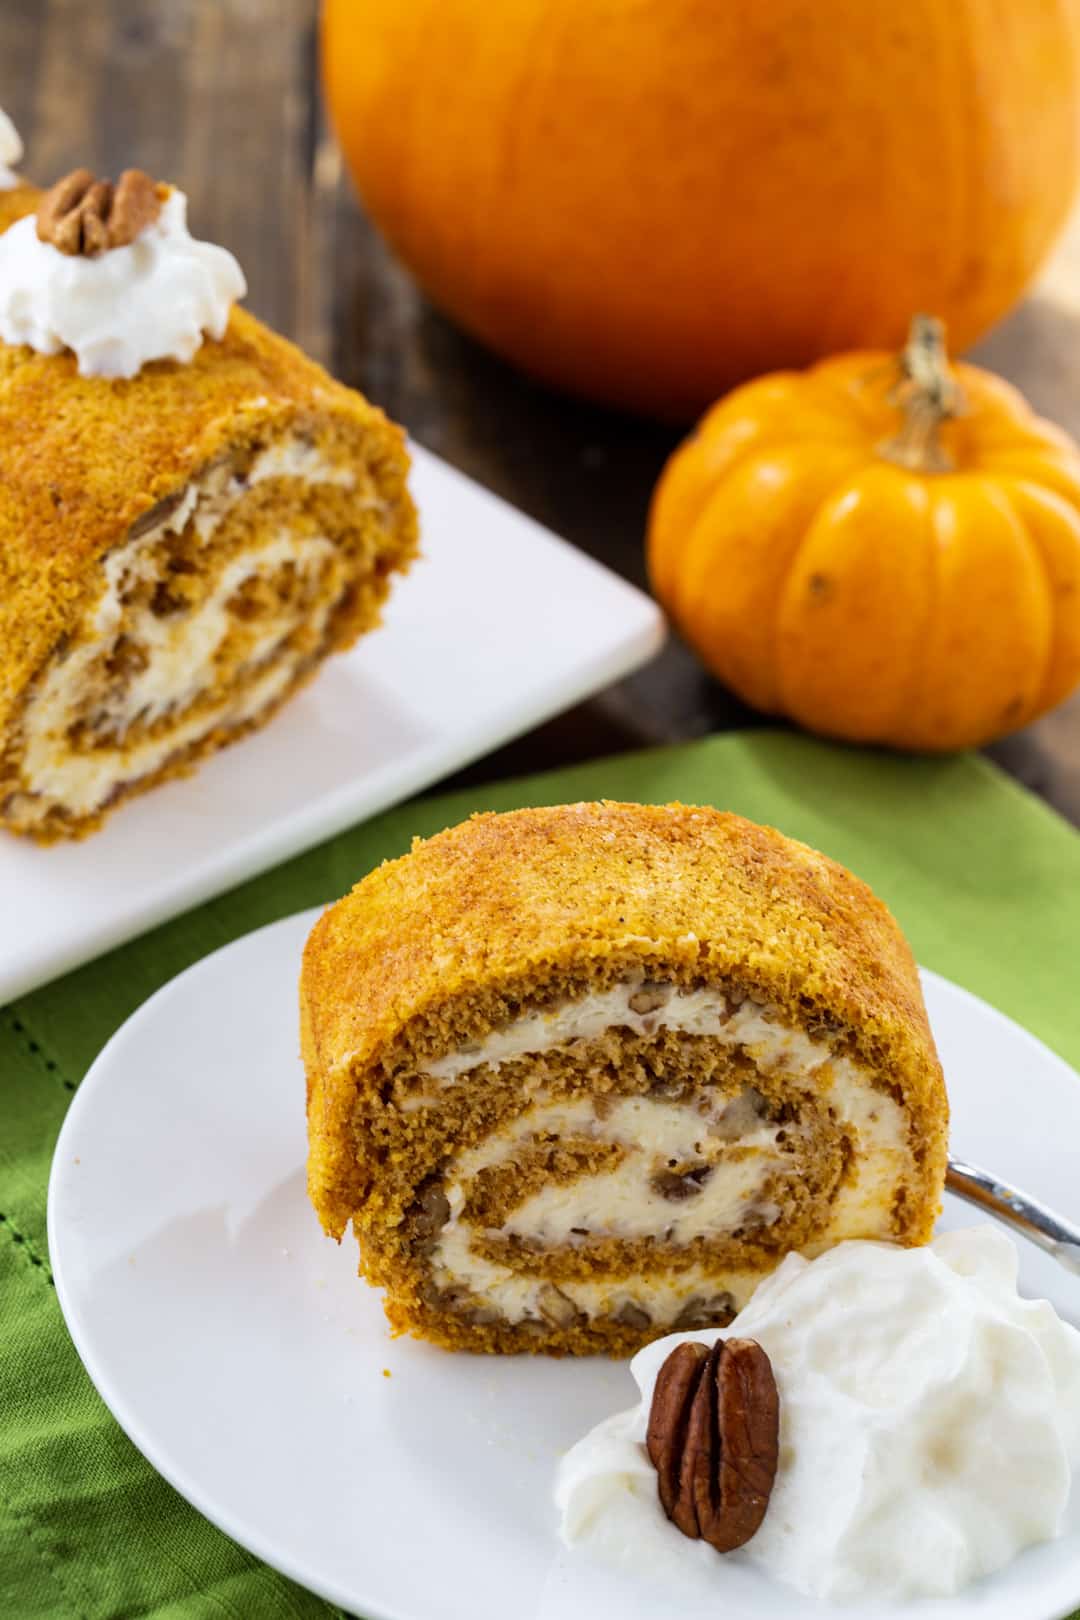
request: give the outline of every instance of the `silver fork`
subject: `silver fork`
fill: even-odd
[[[1075,1275],[1080,1276],[1080,1230],[1020,1190],[976,1166],[950,1158],[946,1178],[946,1188],[955,1195],[993,1215],[1029,1239]]]

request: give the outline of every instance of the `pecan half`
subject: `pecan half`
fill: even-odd
[[[628,1300],[622,1303],[615,1314],[615,1320],[619,1323],[630,1328],[635,1331],[646,1331],[651,1325],[651,1316],[645,1309],[632,1301]]]
[[[127,531],[127,539],[132,540],[139,538],[162,523],[178,509],[186,494],[186,489],[181,489],[157,502],[139,517]]]
[[[124,170],[115,186],[109,181],[98,180],[88,169],[76,169],[63,178],[44,195],[37,211],[37,237],[67,255],[95,257],[113,248],[130,244],[144,228],[157,219],[166,190],[140,170]]]
[[[578,1324],[584,1319],[575,1302],[553,1283],[544,1283],[537,1296],[537,1306],[545,1320],[557,1329],[568,1329]]]
[[[670,1331],[675,1332],[699,1331],[704,1329],[727,1326],[737,1314],[734,1297],[727,1291],[709,1296],[694,1295],[683,1304],[678,1314],[670,1325]]]
[[[655,1385],[646,1438],[647,1452],[657,1472],[659,1497],[666,1516],[688,1537],[705,1539],[719,1552],[729,1552],[749,1541],[763,1522],[775,1476],[779,1451],[779,1398],[768,1355],[754,1340],[719,1340],[711,1351],[697,1341],[679,1344],[662,1366]]]
[[[654,1174],[651,1179],[651,1186],[659,1195],[670,1201],[681,1201],[695,1196],[701,1192],[704,1185],[711,1175],[713,1167],[707,1164],[692,1164],[676,1170],[664,1169]]]
[[[430,1176],[420,1187],[412,1214],[411,1229],[412,1235],[422,1242],[429,1242],[433,1245],[436,1237],[451,1216],[450,1206],[439,1178]]]
[[[650,981],[645,981],[639,990],[629,997],[628,1006],[641,1016],[664,1007],[670,998],[673,987],[669,984]]]

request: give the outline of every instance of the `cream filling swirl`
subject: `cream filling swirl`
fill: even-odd
[[[286,563],[306,578],[339,568],[334,542],[322,535],[297,535],[282,528],[227,562],[204,601],[188,611],[166,616],[124,602],[133,585],[159,580],[159,542],[192,523],[200,543],[207,544],[244,488],[269,478],[301,478],[306,482],[352,484],[352,471],[331,465],[310,443],[294,440],[275,444],[260,453],[242,482],[219,467],[188,487],[179,506],[146,532],[113,548],[103,560],[104,587],[85,625],[64,654],[53,657],[35,686],[23,712],[21,772],[43,817],[52,803],[77,816],[93,814],[119,783],[150,775],[180,750],[220,726],[235,727],[254,717],[288,687],[306,653],[279,649],[300,621],[320,637],[341,589],[323,588],[316,604],[301,611],[287,604],[261,621],[245,655],[246,682],[215,704],[185,717],[185,712],[214,680],[215,657],[236,622],[228,604],[246,582],[271,576]],[[79,714],[96,664],[121,633],[133,638],[143,649],[148,662],[96,702],[96,717],[115,739],[83,750],[72,748],[69,733]],[[125,742],[123,733],[135,723],[150,726],[170,714],[176,722],[132,745]]]
[[[780,1150],[780,1129],[741,1105],[733,1121],[722,1107],[710,1117],[693,1105],[646,1096],[607,1098],[598,1118],[594,1097],[552,1098],[540,1090],[510,1126],[451,1159],[445,1176],[450,1215],[432,1251],[433,1277],[439,1286],[465,1288],[513,1322],[539,1315],[544,1284],[478,1254],[471,1245],[475,1231],[466,1215],[469,1184],[484,1168],[511,1163],[524,1144],[537,1137],[589,1137],[625,1149],[618,1165],[564,1184],[551,1183],[518,1204],[500,1231],[548,1248],[584,1241],[582,1235],[636,1239],[656,1234],[681,1246],[700,1236],[731,1232],[749,1223],[768,1225],[782,1213],[779,1204],[761,1190],[768,1179],[799,1174],[799,1156]],[[834,1198],[828,1224],[813,1252],[849,1236],[889,1237],[895,1193],[912,1166],[907,1117],[892,1097],[874,1086],[870,1072],[748,998],[732,1008],[718,989],[668,990],[663,1005],[634,1010],[643,985],[636,979],[528,1014],[426,1066],[439,1089],[408,1100],[409,1109],[436,1104],[441,1092],[481,1065],[492,1068],[534,1054],[567,1049],[615,1028],[648,1035],[664,1027],[706,1037],[745,1051],[763,1074],[787,1074],[824,1099],[855,1150],[851,1173]],[[587,1315],[605,1314],[629,1299],[649,1310],[655,1321],[670,1321],[680,1302],[700,1292],[709,1279],[696,1271],[620,1283],[568,1280],[558,1286]],[[708,1165],[708,1175],[695,1197],[673,1205],[656,1189],[656,1165],[691,1160]],[[744,1304],[759,1277],[755,1272],[732,1289],[737,1308]],[[787,1124],[784,1132],[797,1135],[799,1126]]]

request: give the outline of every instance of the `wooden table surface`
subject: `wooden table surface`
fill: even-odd
[[[570,400],[534,385],[464,336],[434,311],[391,257],[360,211],[325,126],[317,83],[316,0],[5,0],[0,9],[0,102],[24,135],[27,174],[46,184],[78,164],[112,176],[131,164],[176,182],[188,193],[194,233],[230,247],[248,274],[250,308],[382,405],[421,442],[624,575],[644,584],[642,532],[649,491],[678,434],[662,426]],[[757,717],[705,675],[685,648],[673,641],[652,666],[476,765],[461,778],[475,781],[754,723]],[[1080,213],[1033,294],[973,355],[1017,384],[1041,411],[1080,436]],[[989,751],[998,762],[1080,825],[1080,693],[1057,711]]]

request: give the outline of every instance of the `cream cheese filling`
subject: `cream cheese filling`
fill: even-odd
[[[355,471],[347,466],[333,466],[317,446],[300,438],[294,437],[280,440],[261,451],[252,464],[245,481],[250,486],[271,478],[299,478],[308,483],[328,484],[351,487],[355,484]]]
[[[180,533],[192,522],[199,540],[205,545],[246,487],[270,477],[302,478],[306,482],[352,484],[353,472],[333,466],[307,441],[286,440],[259,453],[245,479],[238,479],[222,464],[188,487],[179,506],[143,534],[113,548],[103,559],[104,588],[91,613],[87,629],[64,655],[51,660],[24,710],[22,774],[35,799],[26,800],[25,811],[43,818],[54,804],[79,817],[95,812],[119,783],[139,779],[159,769],[171,756],[221,725],[235,726],[250,719],[285,690],[307,653],[299,650],[275,656],[277,648],[301,622],[321,636],[339,592],[330,589],[314,608],[282,605],[281,612],[262,619],[245,652],[244,671],[253,672],[272,661],[274,666],[216,704],[185,719],[184,712],[214,680],[214,660],[236,621],[227,604],[244,583],[272,575],[286,563],[306,577],[333,566],[338,550],[326,536],[293,534],[283,529],[227,562],[208,597],[196,607],[163,616],[124,601],[135,584],[160,580],[159,542],[170,533]],[[94,665],[122,634],[131,637],[148,657],[144,668],[132,671],[124,683],[102,694],[95,713],[118,740],[81,751],[70,746],[69,732],[79,717]],[[177,722],[161,735],[125,746],[124,731],[137,722],[148,725],[175,711]]]
[[[23,769],[40,798],[43,816],[51,801],[76,815],[93,814],[119,782],[139,780],[159,768],[174,754],[221,725],[236,726],[253,717],[286,688],[306,654],[299,650],[277,658],[267,672],[215,705],[183,719],[164,732],[133,745],[102,745],[86,751],[72,750],[65,736],[73,714],[70,687],[63,681],[49,682],[31,707],[24,730],[26,739]],[[147,696],[140,708],[131,689],[107,712],[120,721],[160,714],[174,705],[183,706],[198,694],[197,674],[205,670],[231,623],[217,591],[200,609],[187,616],[186,633],[179,637],[131,683]],[[313,537],[302,542],[280,540],[241,558],[229,569],[228,591],[288,558],[302,571],[335,550],[331,542]],[[291,625],[275,618],[255,637],[248,659],[249,668],[269,660]],[[321,633],[334,602],[326,598],[305,620]],[[201,642],[206,650],[203,666],[184,665],[185,650]]]
[[[722,1292],[731,1296],[733,1311],[743,1308],[761,1279],[760,1272],[726,1273],[719,1284],[713,1267],[697,1264],[683,1270],[640,1277],[560,1279],[556,1287],[579,1311],[590,1318],[615,1315],[628,1306],[645,1310],[654,1323],[669,1325],[691,1301],[711,1298]],[[446,1267],[436,1279],[443,1287],[464,1286],[509,1323],[543,1319],[545,1297],[553,1284],[497,1265],[471,1252],[464,1228],[448,1239]]]
[[[747,999],[731,1007],[722,992],[711,988],[688,990],[673,988],[662,1006],[637,1012],[630,1003],[642,991],[642,980],[633,980],[525,1015],[491,1031],[482,1041],[469,1043],[420,1069],[444,1086],[482,1064],[496,1070],[514,1059],[572,1045],[575,1041],[593,1039],[614,1026],[648,1036],[660,1029],[713,1037],[731,1047],[741,1046],[765,1069],[788,1068],[811,1074],[832,1057],[828,1046],[812,1041],[802,1030],[776,1021],[760,1003]]]
[[[529,1239],[543,1248],[585,1242],[583,1235],[635,1239],[655,1234],[682,1246],[701,1236],[731,1232],[751,1221],[768,1226],[783,1212],[780,1204],[762,1193],[767,1178],[799,1175],[799,1154],[782,1152],[777,1134],[797,1135],[798,1124],[772,1125],[739,1102],[735,1135],[723,1112],[648,1096],[606,1098],[598,1114],[594,1097],[552,1099],[540,1091],[513,1124],[451,1160],[444,1183],[451,1214],[432,1251],[433,1278],[442,1287],[464,1287],[513,1321],[542,1314],[538,1303],[546,1284],[474,1253],[471,1242],[475,1230],[464,1216],[470,1180],[488,1166],[509,1163],[536,1134],[619,1143],[626,1151],[615,1167],[542,1188],[515,1208],[499,1232]],[[807,1089],[826,1102],[854,1150],[852,1173],[834,1199],[829,1222],[813,1253],[849,1236],[889,1238],[896,1189],[912,1167],[906,1114],[890,1095],[874,1087],[871,1073],[748,999],[732,1007],[718,990],[669,990],[665,1004],[640,1013],[629,1005],[643,985],[633,980],[519,1019],[427,1066],[427,1072],[445,1087],[473,1069],[573,1045],[622,1027],[645,1035],[669,1027],[743,1048],[763,1074],[780,1072],[811,1081]],[[671,1321],[682,1303],[716,1280],[700,1270],[622,1282],[559,1282],[560,1290],[588,1315],[601,1314],[626,1301],[640,1305],[658,1322]],[[677,1203],[665,1197],[655,1183],[657,1168],[698,1162],[709,1168],[698,1191]],[[757,1273],[744,1277],[745,1290],[730,1289],[741,1307],[758,1279]],[[437,1101],[434,1095],[410,1100],[413,1107]]]
[[[550,1183],[518,1205],[500,1229],[504,1234],[530,1237],[550,1247],[573,1241],[583,1233],[634,1238],[663,1233],[668,1240],[682,1245],[705,1233],[736,1228],[753,1213],[765,1225],[780,1215],[779,1206],[759,1199],[762,1185],[768,1173],[792,1169],[792,1160],[776,1143],[781,1126],[763,1122],[733,1143],[715,1134],[722,1114],[712,1118],[687,1105],[638,1096],[612,1098],[599,1120],[590,1097],[537,1102],[501,1134],[454,1158],[454,1180],[446,1189],[452,1217],[462,1211],[469,1181],[483,1168],[512,1161],[519,1149],[538,1133],[619,1143],[627,1155],[614,1169],[565,1183]],[[653,1176],[669,1164],[699,1163],[709,1170],[699,1190],[676,1202],[656,1189]]]

